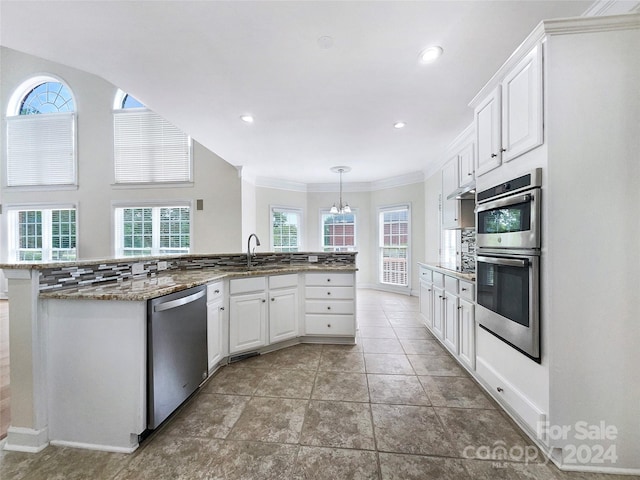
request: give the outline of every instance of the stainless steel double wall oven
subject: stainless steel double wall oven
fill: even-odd
[[[477,255],[476,263],[477,315],[480,326],[536,361],[540,361],[540,292],[541,206],[541,169],[536,169],[519,177],[478,193],[476,201]]]

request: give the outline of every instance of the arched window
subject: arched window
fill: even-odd
[[[6,182],[7,187],[68,186],[77,184],[75,121],[75,102],[71,91],[67,85],[59,79],[48,76],[38,76],[25,81],[15,90],[8,103],[7,116],[7,147]]]
[[[114,98],[114,167],[116,184],[136,184],[192,182],[191,142],[190,137],[159,115],[152,111],[131,95],[119,90]]]
[[[21,103],[19,114],[23,115],[42,114],[64,112],[74,112],[75,108],[72,96],[68,89],[60,82],[55,82],[49,81],[38,85],[29,92],[24,98]]]

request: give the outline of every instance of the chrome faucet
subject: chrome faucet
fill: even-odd
[[[255,233],[253,233],[249,235],[247,243],[247,268],[250,269],[251,267],[251,253],[250,246],[251,238],[255,236],[256,242],[256,247],[261,245],[260,241],[258,237]],[[255,246],[254,248],[254,255],[255,253]]]

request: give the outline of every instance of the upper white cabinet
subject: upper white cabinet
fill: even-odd
[[[474,148],[474,142],[469,142],[461,149],[457,155],[459,167],[458,170],[458,187],[464,187],[475,182]]]
[[[499,85],[476,104],[474,110],[474,118],[476,135],[475,175],[479,176],[496,168],[504,161],[509,161],[525,153],[542,144],[543,140],[543,106],[542,69],[542,46],[538,44],[512,68],[506,72]]]
[[[509,161],[521,155],[543,143],[542,88],[542,48],[539,44],[507,74],[502,82],[502,143],[503,161]]]
[[[442,168],[442,200],[441,204],[442,214],[442,226],[446,229],[454,229],[474,226],[475,222],[474,214],[469,204],[455,197],[447,198],[455,193],[459,193],[461,189],[471,189],[475,181],[474,168],[474,132],[472,124],[463,131],[454,141],[448,149],[448,160]]]
[[[500,89],[497,88],[481,103],[475,109],[474,115],[476,130],[476,158],[475,173],[477,177],[501,165],[501,126]]]

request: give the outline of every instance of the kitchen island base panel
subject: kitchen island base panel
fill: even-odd
[[[38,453],[45,449],[49,444],[49,437],[48,428],[37,430],[29,428],[19,427],[14,427],[10,426],[7,431],[7,436],[3,450],[30,453]]]
[[[49,418],[49,442],[85,448],[118,452],[131,452],[138,447],[138,435],[144,432],[147,423],[146,348],[146,302],[74,300],[42,300],[42,309],[47,327],[48,346],[47,350]]]

